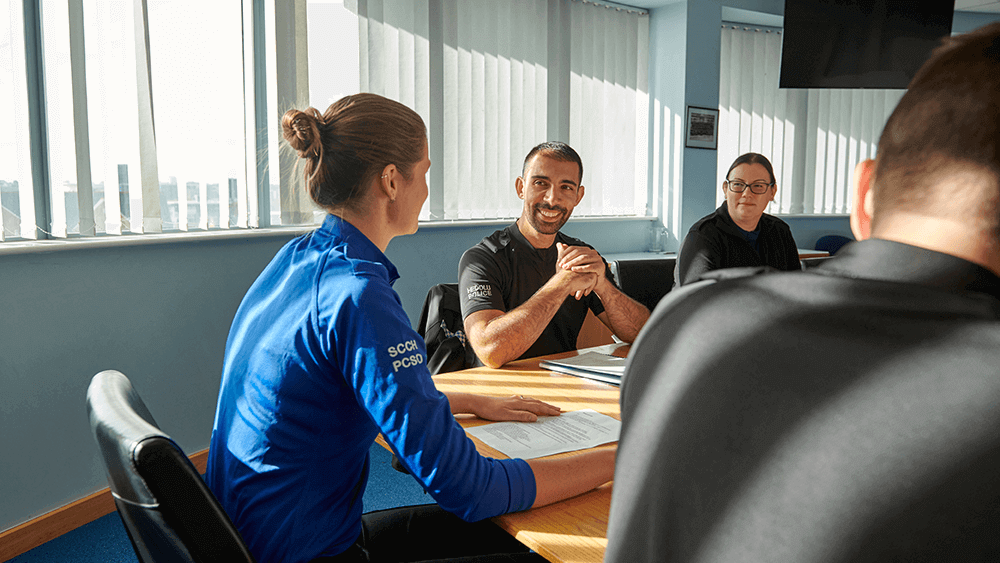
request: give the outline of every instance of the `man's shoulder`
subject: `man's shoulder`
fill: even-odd
[[[710,271],[701,276],[700,281],[677,288],[664,297],[672,302],[695,299],[701,302],[714,300],[719,297],[742,299],[744,294],[752,294],[759,291],[769,293],[773,290],[793,284],[807,286],[820,281],[818,276],[803,277],[796,275],[803,272],[783,272],[769,266],[727,268]]]
[[[954,288],[935,287],[905,279],[893,280],[870,278],[835,256],[819,267],[803,271],[780,271],[768,266],[720,269],[703,274],[702,281],[670,291],[662,301],[668,304],[658,308],[646,324],[651,327],[660,324],[673,327],[686,323],[717,322],[722,314],[727,324],[769,322],[786,313],[813,318],[824,315],[840,316],[849,307],[854,315],[879,315],[896,318],[906,318],[913,315],[948,318],[991,319],[1000,317],[1000,300],[985,294],[963,293]]]
[[[485,237],[478,243],[466,251],[471,251],[484,252],[488,254],[496,254],[513,244],[515,240],[510,231],[512,227],[516,227],[516,224],[495,231],[491,234]]]

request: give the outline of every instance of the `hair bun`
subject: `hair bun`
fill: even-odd
[[[300,158],[313,158],[320,157],[322,153],[322,141],[320,127],[323,123],[323,117],[315,108],[311,107],[303,111],[293,109],[286,112],[282,119],[282,130],[283,136],[290,146],[297,151]]]

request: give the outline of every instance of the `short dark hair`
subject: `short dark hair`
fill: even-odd
[[[560,161],[569,162],[575,162],[579,168],[579,182],[582,183],[583,169],[582,160],[576,151],[566,143],[555,141],[548,141],[540,144],[531,149],[525,158],[522,168],[522,178],[525,173],[527,166],[533,157],[540,155]]]
[[[879,219],[896,211],[913,212],[977,222],[981,229],[1000,237],[1000,86],[1000,23],[992,23],[965,34],[944,39],[917,73],[887,122],[879,141],[873,176],[873,230],[877,230]],[[944,178],[956,178],[958,188],[946,190],[935,187]]]
[[[311,107],[304,110],[290,109],[284,115],[281,122],[284,139],[306,162],[304,171],[308,192],[315,203],[328,211],[340,207],[358,207],[375,177],[389,164],[395,164],[402,176],[408,180],[415,164],[421,160],[426,139],[426,128],[420,116],[412,109],[399,102],[372,93],[360,93],[344,97],[330,105],[323,114]]]
[[[750,152],[737,157],[732,164],[726,174],[726,180],[728,181],[729,175],[733,169],[742,164],[760,164],[766,169],[770,176],[771,185],[777,182],[776,181],[772,165],[768,159],[763,155],[758,153]]]

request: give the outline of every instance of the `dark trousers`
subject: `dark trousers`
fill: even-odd
[[[475,563],[545,563],[544,559],[529,549],[489,520],[469,524],[435,504],[397,508],[367,513],[362,516],[362,533],[357,542],[340,555],[314,559],[313,563],[403,563],[426,562]]]

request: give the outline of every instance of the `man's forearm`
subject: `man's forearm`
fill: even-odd
[[[626,342],[633,342],[649,317],[650,311],[643,305],[629,297],[612,284],[609,283],[595,290],[601,299],[608,320],[609,328],[617,337]]]
[[[567,297],[565,289],[547,283],[521,305],[491,320],[474,336],[470,333],[473,348],[480,360],[492,367],[498,367],[521,356],[538,339]]]

